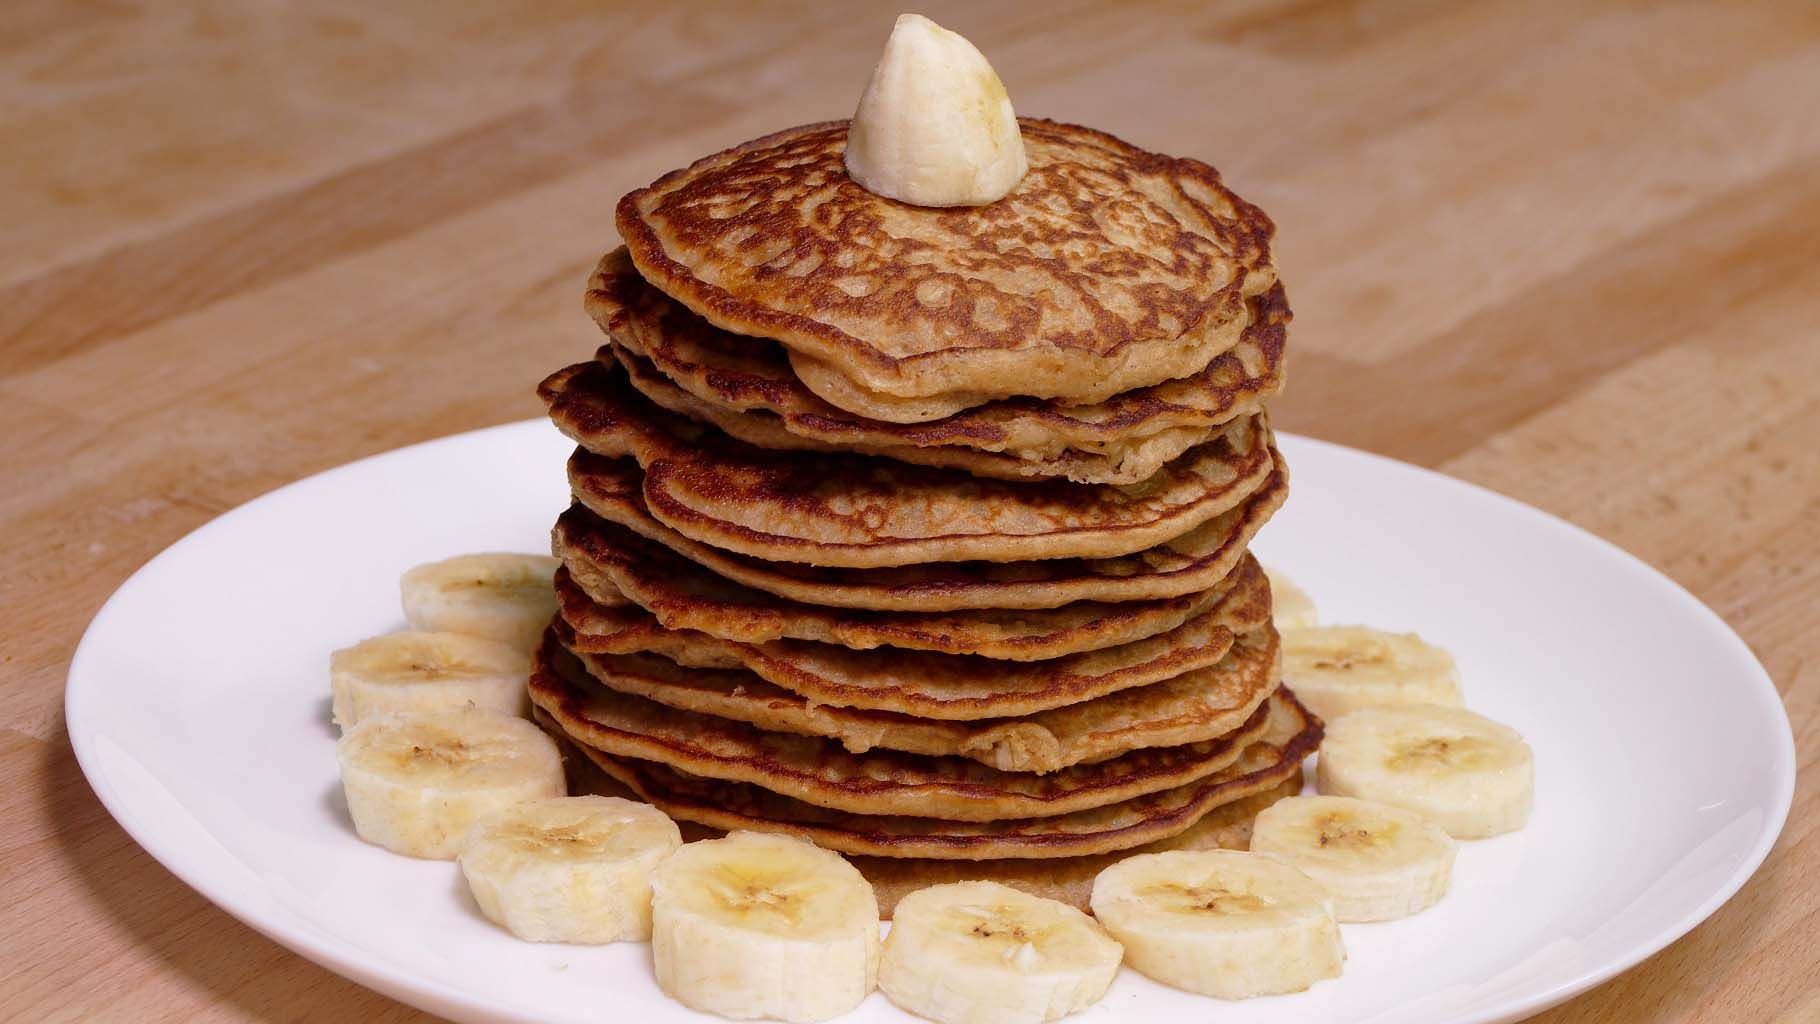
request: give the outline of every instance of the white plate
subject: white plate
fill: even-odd
[[[1267,1021],[1496,1021],[1522,1017],[1588,988],[1659,950],[1710,914],[1752,874],[1778,835],[1793,797],[1792,732],[1773,684],[1736,634],[1677,585],[1615,547],[1519,503],[1414,467],[1306,439],[1281,439],[1294,473],[1293,499],[1263,534],[1258,551],[1314,593],[1324,620],[1415,630],[1458,654],[1470,706],[1521,730],[1536,750],[1538,797],[1527,830],[1463,846],[1451,893],[1436,909],[1400,923],[1345,926],[1346,975],[1297,996],[1215,1005],[1125,972],[1088,1019]],[[283,488],[216,519],[162,553],[124,583],[91,624],[71,665],[66,702],[70,739],[93,788],[129,833],[181,879],[254,928],[320,963],[396,998],[462,1021],[692,1020],[653,985],[646,946],[576,947],[519,943],[483,920],[451,864],[408,860],[362,844],[352,833],[340,797],[326,709],[328,651],[400,625],[395,579],[411,565],[475,549],[545,550],[549,525],[566,502],[562,464],[570,445],[540,420],[455,436],[356,462]],[[850,1020],[908,1020],[876,994]]]

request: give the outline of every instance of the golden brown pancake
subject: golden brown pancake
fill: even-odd
[[[883,646],[1020,661],[1034,661],[1114,646],[1169,631],[1211,607],[1224,591],[1220,587],[1164,600],[1117,603],[1081,602],[1050,610],[989,610],[937,613],[862,611],[799,603],[732,582],[627,529],[608,522],[577,505],[560,517],[552,533],[552,551],[567,567],[557,578],[558,599],[577,611],[589,600],[620,607],[629,599],[672,629],[699,631],[748,644],[783,639],[809,640],[865,650]]]
[[[577,630],[569,645],[579,652],[598,654],[654,653],[689,666],[709,668],[740,667],[815,703],[893,712],[945,720],[973,720],[1034,713],[1169,679],[1183,673],[1219,664],[1239,635],[1264,627],[1269,617],[1268,584],[1254,560],[1246,559],[1230,588],[1208,611],[1167,632],[1114,647],[1033,662],[999,661],[975,656],[883,649],[862,651],[810,641],[781,640],[758,644],[739,643],[696,631],[666,629],[642,609],[592,606],[585,620],[558,623]]]
[[[1263,734],[1270,713],[1262,708],[1228,735],[1194,744],[1136,750],[1095,764],[1076,765],[1045,774],[1005,772],[966,758],[924,756],[883,749],[856,754],[825,738],[761,730],[743,722],[692,713],[597,685],[551,635],[540,648],[529,686],[532,701],[579,743],[611,755],[655,761],[700,777],[758,785],[770,791],[822,807],[862,814],[922,814],[973,822],[1071,813],[1189,784],[1235,763],[1244,748]]]
[[[1287,689],[1280,688],[1271,699],[1265,735],[1246,748],[1235,763],[1196,782],[1107,806],[1046,817],[975,822],[926,817],[854,814],[806,803],[751,784],[702,778],[650,761],[608,754],[581,743],[577,744],[602,770],[672,817],[719,829],[746,829],[789,833],[846,854],[974,861],[1002,858],[1062,858],[1120,851],[1182,834],[1215,808],[1268,791],[1300,777],[1303,761],[1317,750],[1322,734],[1321,721],[1302,707]]]
[[[899,424],[857,416],[823,401],[799,381],[780,347],[717,329],[642,281],[622,248],[604,256],[589,285],[588,308],[616,344],[602,350],[601,358],[621,361],[638,391],[672,411],[711,422],[742,440],[767,448],[840,448],[1003,478],[1062,476],[1082,482],[1132,483],[1147,477],[1167,460],[1207,438],[1213,427],[1259,410],[1263,400],[1280,388],[1288,308],[1280,285],[1253,300],[1256,310],[1238,345],[1195,374],[1079,407],[1028,399],[997,401],[926,423]]]
[[[1243,557],[1247,543],[1281,505],[1287,494],[1287,473],[1278,457],[1276,470],[1260,489],[1238,507],[1165,544],[1132,555],[1106,559],[1063,559],[1017,563],[975,562],[937,563],[880,569],[825,568],[789,563],[775,563],[727,552],[682,535],[651,516],[643,497],[643,472],[632,459],[578,456],[584,471],[570,474],[575,498],[595,514],[661,544],[727,578],[756,589],[806,603],[863,610],[936,612],[969,609],[1045,609],[1079,601],[1123,602],[1174,597],[1216,586]]]
[[[874,886],[883,919],[889,920],[898,901],[911,892],[936,884],[973,880],[996,881],[1039,896],[1058,900],[1087,912],[1093,881],[1102,870],[1127,856],[1178,849],[1247,849],[1256,815],[1279,800],[1299,794],[1304,783],[1299,774],[1276,787],[1214,808],[1188,829],[1170,838],[1118,852],[1085,856],[1042,859],[955,860],[854,856],[848,858]],[[641,799],[637,793],[607,774],[546,715],[536,710],[533,715],[561,746],[569,777],[569,792]],[[678,822],[685,842],[716,838],[725,832],[686,821]]]
[[[829,453],[765,451],[655,406],[628,385],[623,375],[594,362],[559,370],[539,386],[557,426],[595,456],[633,457],[644,469],[643,494],[649,512],[674,530],[705,544],[762,559],[857,568],[978,559],[997,562],[1124,555],[1170,541],[1236,507],[1265,483],[1276,467],[1264,416],[1237,418],[1213,439],[1192,449],[1140,484],[1124,487],[1047,480],[1014,483],[862,456]],[[570,462],[572,488],[582,490],[593,460],[584,456]]]
[[[615,219],[639,272],[652,284],[724,330],[782,341],[807,386],[840,407],[855,407],[830,380],[888,398],[980,402],[1018,394],[1086,402],[1195,373],[1236,342],[1247,321],[1246,299],[1274,285],[1269,218],[1225,188],[1216,170],[1201,162],[1149,153],[1098,131],[1049,121],[1021,120],[1030,171],[1008,197],[979,207],[921,208],[876,196],[847,178],[842,162],[847,122],[830,122],[789,129],[705,158],[623,198]],[[935,418],[913,406],[894,410],[895,418]]]
[[[583,667],[601,685],[687,711],[746,722],[766,730],[829,737],[856,754],[880,747],[924,755],[966,757],[1005,771],[1045,772],[1116,756],[1133,749],[1194,743],[1222,736],[1241,726],[1277,686],[1277,637],[1269,626],[1240,638],[1220,663],[1154,684],[1026,716],[966,721],[927,719],[898,713],[820,705],[742,669],[693,668],[656,655],[579,655]]]

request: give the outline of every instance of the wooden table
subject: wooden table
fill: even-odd
[[[598,342],[579,304],[585,268],[614,241],[609,212],[619,194],[690,158],[779,126],[849,113],[897,8],[838,5],[364,4],[120,5],[15,0],[0,9],[0,517],[4,685],[0,692],[0,1020],[416,1020],[421,1016],[296,957],[219,912],[142,853],[105,814],[76,768],[61,721],[64,669],[84,625],[113,588],[149,556],[211,517],[288,480],[392,446],[538,413],[533,381]],[[1287,428],[1415,461],[1514,495],[1596,531],[1665,570],[1736,625],[1783,688],[1807,771],[1779,848],[1738,898],[1664,954],[1545,1018],[1552,1021],[1820,1020],[1820,784],[1820,628],[1820,9],[1811,4],[1239,3],[1005,5],[942,0],[925,12],[973,38],[995,61],[1021,110],[1104,126],[1145,145],[1207,158],[1275,217],[1295,310],[1293,384],[1277,418]]]

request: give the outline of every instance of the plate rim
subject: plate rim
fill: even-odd
[[[133,823],[133,811],[101,782],[91,762],[95,726],[85,721],[88,685],[82,667],[93,655],[99,629],[115,611],[121,595],[162,561],[176,556],[221,520],[279,498],[287,492],[377,461],[408,457],[419,450],[458,443],[483,435],[527,431],[548,423],[543,418],[530,418],[449,434],[369,454],[281,484],[202,522],[146,560],[115,587],[84,628],[65,672],[63,721],[70,744],[89,788],[128,837],[172,875],[232,917],[290,951],[381,994],[434,1014],[487,1014],[493,1019],[529,1022],[537,1020],[514,1009],[481,1002],[472,993],[429,978],[364,963],[333,932],[319,938],[284,917],[273,923],[185,864],[181,854]],[[1792,727],[1782,694],[1754,651],[1725,619],[1672,577],[1622,547],[1569,520],[1494,489],[1389,456],[1291,432],[1277,432],[1290,446],[1323,449],[1340,457],[1360,459],[1392,472],[1412,472],[1476,500],[1486,500],[1600,547],[1648,575],[1718,627],[1723,639],[1753,672],[1752,697],[1767,701],[1780,725],[1773,766],[1777,788],[1757,840],[1738,868],[1702,901],[1620,957],[1573,973],[1555,984],[1505,1006],[1458,1018],[1459,1024],[1490,1024],[1536,1014],[1592,989],[1652,957],[1708,919],[1754,877],[1782,836],[1795,794],[1797,758]]]

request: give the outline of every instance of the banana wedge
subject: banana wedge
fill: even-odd
[[[1346,797],[1304,796],[1284,799],[1257,814],[1250,842],[1251,851],[1273,856],[1308,874],[1328,892],[1336,920],[1343,923],[1393,920],[1415,914],[1439,901],[1448,890],[1457,844],[1446,832],[1420,814],[1388,805]]]
[[[983,55],[965,38],[917,14],[900,14],[851,122],[843,161],[850,177],[871,193],[921,206],[985,205],[1006,196],[1027,172],[1027,156],[1016,117],[1005,87]]]
[[[1340,974],[1346,953],[1324,889],[1304,874],[1273,858],[1243,851],[1169,851],[1130,857],[1103,870],[1094,881],[1090,904],[1096,917],[1125,948],[1126,963],[1155,980],[1192,992],[1230,999],[1294,992]]]
[[[381,713],[408,713],[447,710],[470,706],[521,716],[527,708],[526,684],[530,671],[530,658],[524,651],[490,640],[458,633],[406,631],[374,637],[330,654],[330,671],[333,720],[345,731],[366,716]]]
[[[895,909],[891,931],[884,942],[878,987],[896,1006],[940,1024],[1042,1024],[1085,1008],[1099,1000],[1114,979],[1123,951],[1092,918],[1063,903],[1034,896],[995,882],[977,881],[932,886],[903,897]]]
[[[1348,715],[1329,725],[1317,760],[1316,781],[1320,793],[1356,797],[1401,807],[1426,815],[1455,838],[1481,838],[1512,831],[1525,825],[1533,804],[1533,754],[1516,730],[1464,709],[1424,705],[1364,709]]]
[[[360,838],[398,853],[428,859],[454,859],[475,821],[487,813],[527,800],[563,795],[565,783],[561,759],[554,742],[536,726],[521,718],[476,708],[425,713],[368,715],[342,735],[336,749],[349,814]]]
[[[651,872],[681,845],[680,829],[669,817],[650,805],[616,797],[576,796],[527,801],[492,813],[478,820],[469,832],[457,861],[481,910],[490,919],[526,941],[596,944],[648,940],[651,933]]]
[[[549,556],[512,553],[486,553],[465,555],[415,567],[403,575],[400,584],[403,609],[407,622],[415,629],[461,633],[491,639],[528,651],[533,649],[558,608],[552,580],[559,561]]]
[[[1302,629],[1315,626],[1318,621],[1315,605],[1310,595],[1285,575],[1278,570],[1264,566],[1272,594],[1273,620],[1276,627],[1280,632],[1292,629]]]
[[[840,855],[787,836],[736,831],[725,838],[686,844],[662,863],[652,877],[653,913],[652,955],[659,988],[688,1007],[736,1019],[766,1018],[792,1022],[812,1022],[832,1018],[855,1008],[876,986],[880,952],[878,904],[868,881]]]
[[[1360,708],[1413,703],[1459,706],[1461,702],[1459,678],[1454,659],[1447,651],[1427,643],[1414,634],[1394,634],[1358,625],[1287,629],[1282,635],[1284,681],[1308,707],[1330,722]]]

